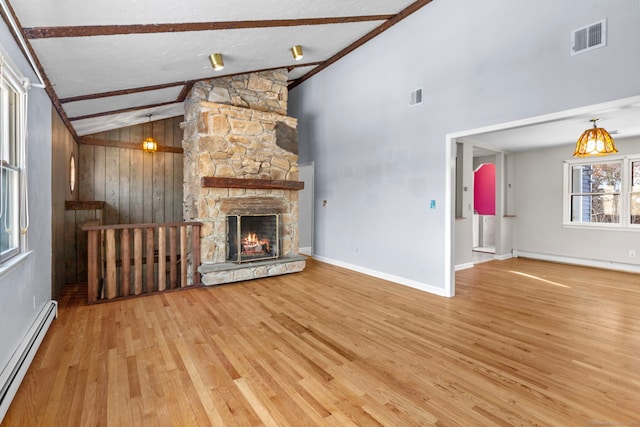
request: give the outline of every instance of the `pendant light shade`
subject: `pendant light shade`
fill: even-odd
[[[150,137],[148,137],[142,142],[143,150],[146,152],[152,153],[157,151],[158,144],[157,143],[154,138]]]
[[[152,153],[156,152],[158,148],[158,144],[156,140],[153,137],[149,136],[142,142],[142,149],[146,152]],[[148,115],[149,123],[151,122],[151,114]]]
[[[618,151],[615,146],[613,138],[610,135],[604,128],[598,128],[596,124],[598,120],[597,118],[589,120],[594,123],[592,128],[585,130],[576,143],[576,147],[573,156],[576,157],[601,156],[619,152]]]

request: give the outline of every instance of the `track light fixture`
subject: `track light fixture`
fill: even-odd
[[[223,69],[224,65],[223,58],[221,53],[213,53],[215,54],[211,54],[209,58],[210,58],[211,64],[214,69],[214,70],[219,71]]]
[[[300,45],[296,45],[291,48],[291,50],[292,54],[295,60],[299,60],[303,58],[303,53],[302,46]]]

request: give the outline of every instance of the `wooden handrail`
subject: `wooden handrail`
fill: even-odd
[[[200,274],[198,270],[200,259],[200,222],[175,222],[169,223],[124,224],[93,226],[83,226],[83,230],[88,232],[88,301],[92,303],[98,301],[125,298],[131,295],[160,292],[171,289],[200,286]],[[191,264],[191,276],[189,276],[189,260]],[[130,240],[133,233],[133,244]],[[131,273],[133,263],[133,278]]]
[[[169,223],[151,223],[129,224],[98,225],[82,226],[83,231],[99,230],[116,229],[125,229],[148,228],[156,228],[162,226],[166,227],[181,226],[200,226],[203,224],[200,222],[173,222]]]

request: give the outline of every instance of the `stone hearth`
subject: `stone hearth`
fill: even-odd
[[[206,286],[303,271],[306,257],[298,255],[298,190],[297,119],[287,116],[287,70],[272,71],[226,77],[196,83],[185,103],[184,147],[184,211],[185,221],[201,221],[201,266],[202,282]],[[280,231],[280,257],[276,259],[239,264],[227,262],[227,215],[260,215],[278,214]]]

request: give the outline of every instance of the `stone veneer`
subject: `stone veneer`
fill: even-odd
[[[221,188],[202,188],[202,177],[280,180],[298,181],[296,119],[285,115],[287,107],[287,70],[280,70],[225,77],[195,84],[185,105],[184,141],[184,216],[186,221],[199,221],[203,223],[201,230],[201,263],[202,283],[206,285],[217,284],[300,271],[305,267],[305,258],[298,255],[298,191],[284,190]],[[230,215],[279,213],[280,226],[280,259],[264,263],[227,264],[226,216]]]

